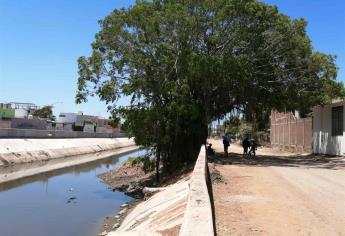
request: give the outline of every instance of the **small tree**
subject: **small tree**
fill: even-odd
[[[113,128],[118,128],[120,124],[120,118],[115,116],[110,116],[109,119],[108,125],[109,125]]]
[[[41,108],[36,110],[33,112],[33,116],[41,118],[51,118],[53,117],[52,106],[45,106]]]

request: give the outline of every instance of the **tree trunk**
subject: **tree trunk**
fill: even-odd
[[[158,144],[157,148],[156,159],[156,180],[157,184],[159,183],[160,179],[159,173],[160,159],[161,159],[160,156],[161,154],[160,147]]]

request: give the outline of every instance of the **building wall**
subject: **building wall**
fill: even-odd
[[[99,127],[106,127],[108,124],[109,120],[105,119],[97,119],[96,122],[96,126]]]
[[[110,128],[104,127],[96,127],[96,132],[99,133],[111,133],[114,131]]]
[[[75,124],[77,126],[84,126],[85,123],[90,123],[90,122],[94,123],[96,122],[96,118],[95,116],[85,115],[77,115],[77,116]]]
[[[7,118],[13,118],[15,115],[15,111],[14,109],[6,108],[0,108],[0,117]]]
[[[345,111],[345,102],[341,101],[343,102],[339,102],[323,107],[317,107],[313,109],[313,149],[314,153],[334,155],[345,155],[345,144],[344,133],[340,136],[332,136],[332,107],[343,106]],[[344,117],[343,123],[345,126],[345,114],[343,114],[343,119]]]
[[[271,146],[295,152],[312,152],[312,118],[297,119],[291,112],[287,113],[280,113],[276,111],[271,111],[271,129],[270,134]]]
[[[0,130],[1,128],[4,129],[4,128],[7,129],[11,127],[11,120],[9,119],[0,119]]]
[[[47,122],[44,120],[34,119],[16,118],[12,118],[11,123],[11,128],[20,129],[31,129],[46,130],[47,128]]]
[[[15,109],[15,116],[13,117],[18,118],[27,118],[29,113],[26,109],[20,108],[19,109]]]
[[[60,123],[72,123],[76,122],[77,118],[77,114],[75,113],[60,113],[59,117],[57,117],[57,122]]]
[[[83,130],[83,132],[88,132],[92,133],[95,132],[95,126],[92,124],[85,124]]]
[[[59,131],[63,131],[64,124],[62,123],[57,123],[55,126],[55,130]]]
[[[63,130],[68,131],[73,131],[73,125],[71,124],[64,124]]]
[[[9,103],[0,103],[0,109],[12,109],[12,105]]]

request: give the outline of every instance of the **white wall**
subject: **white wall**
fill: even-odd
[[[63,124],[61,123],[57,123],[55,127],[55,130],[62,131],[63,131]]]
[[[94,125],[92,124],[85,124],[83,130],[83,132],[91,132],[91,133],[95,132],[94,127]]]
[[[28,116],[28,111],[25,109],[21,108],[19,109],[15,109],[15,118],[27,118]]]
[[[344,108],[345,102],[344,101],[335,103],[322,107],[317,107],[313,109],[313,151],[314,153],[334,155],[345,155],[345,145],[344,130],[343,135],[339,136],[332,136],[332,107],[343,106],[345,112],[345,106]],[[343,114],[343,124],[345,127],[345,114]]]
[[[57,123],[72,123],[76,122],[77,118],[77,114],[75,113],[60,113],[59,117],[57,117]],[[61,117],[61,115],[63,116],[65,117]]]

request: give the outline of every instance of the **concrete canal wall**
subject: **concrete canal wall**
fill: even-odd
[[[135,146],[134,139],[122,138],[75,138],[73,139],[0,139],[0,166],[10,165],[20,163],[25,163],[37,161],[41,161],[65,157],[80,155],[105,151],[134,146]]]
[[[215,235],[214,220],[212,210],[211,198],[208,187],[208,165],[205,153],[205,149],[203,146],[200,152],[192,174],[184,178],[176,183],[166,187],[145,201],[136,206],[125,218],[120,227],[115,231],[109,232],[106,236],[122,236],[126,235],[130,236],[149,235],[169,235],[192,236],[210,236]]]
[[[5,128],[4,129],[3,127],[2,129],[0,125],[0,138],[116,138],[125,137],[125,134],[121,133],[110,133],[88,132],[77,131],[55,130],[50,130],[28,129]]]
[[[208,188],[209,175],[208,168],[208,164],[206,156],[206,151],[204,147],[202,147],[195,165],[191,179],[189,187],[188,201],[183,221],[179,235],[182,236],[210,236],[215,235],[214,222],[211,200],[210,192],[211,192]]]

